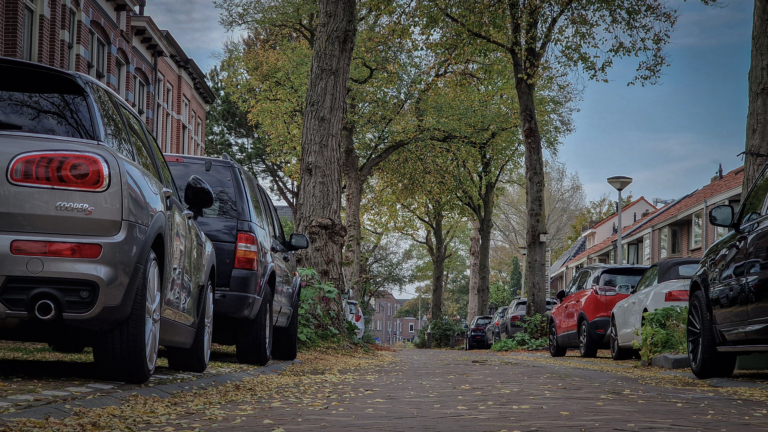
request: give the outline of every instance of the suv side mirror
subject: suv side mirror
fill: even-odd
[[[289,241],[290,250],[294,251],[298,250],[307,249],[309,246],[309,241],[308,237],[302,234],[298,234],[294,233],[295,234],[291,234]]]
[[[709,216],[709,220],[712,225],[720,227],[724,227],[728,228],[732,225],[734,217],[734,210],[732,206],[728,205],[718,205],[710,210]]]
[[[566,295],[565,290],[561,290],[556,293],[556,298],[561,301],[564,299]]]
[[[214,197],[213,192],[209,185],[201,178],[199,176],[193,175],[189,179],[185,188],[184,201],[195,216],[198,217],[202,216],[202,210],[211,207],[214,203]]]

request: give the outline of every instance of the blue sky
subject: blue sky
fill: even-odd
[[[705,185],[715,173],[720,162],[726,172],[741,165],[741,159],[735,156],[744,149],[747,106],[747,75],[750,62],[752,1],[734,0],[720,8],[706,7],[696,0],[670,0],[670,4],[679,9],[681,15],[667,50],[671,66],[665,69],[659,86],[625,86],[632,77],[637,63],[630,59],[618,61],[609,74],[610,83],[586,82],[578,113],[574,115],[575,132],[566,138],[558,155],[571,171],[577,171],[585,186],[588,198],[593,199],[604,193],[616,193],[604,180],[612,175],[626,175],[636,179],[629,189],[635,196],[677,198]],[[215,64],[214,54],[230,36],[218,23],[218,11],[211,0],[185,0],[180,8],[180,0],[149,0],[146,13],[152,16],[161,28],[170,30],[188,53],[205,71]]]

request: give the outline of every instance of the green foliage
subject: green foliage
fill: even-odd
[[[293,218],[291,217],[284,216],[280,218],[286,239],[290,238],[290,235],[294,233],[295,229],[295,223]]]
[[[547,323],[547,316],[542,314],[537,314],[521,321],[523,331],[519,332],[509,339],[503,339],[495,343],[491,348],[492,351],[506,351],[527,349],[532,350],[540,349],[549,345]]]
[[[460,327],[458,322],[442,317],[430,321],[430,328],[432,348],[446,348],[450,347],[451,337],[459,333]]]
[[[513,297],[517,296],[521,292],[522,282],[522,275],[521,264],[518,256],[516,254],[512,259],[512,267],[510,271],[509,280],[509,287]]]
[[[426,348],[426,328],[422,328],[418,333],[418,337],[414,340],[413,344],[415,348],[422,349]]]
[[[510,304],[514,298],[512,289],[510,285],[506,285],[501,282],[492,282],[489,287],[489,304],[496,306],[497,309]]]
[[[649,361],[655,355],[666,353],[682,354],[687,353],[687,332],[686,328],[688,311],[688,307],[673,306],[658,309],[652,312],[643,313],[644,320],[640,333],[642,340],[640,344],[635,343],[635,349],[640,349],[641,358],[645,361]]]
[[[310,268],[299,268],[299,273],[302,279],[302,286],[300,294],[299,321],[298,337],[300,345],[306,347],[315,345],[324,342],[340,342],[347,338],[331,325],[336,315],[332,308],[326,307],[329,302],[338,302],[337,298],[338,292],[332,284],[322,282],[318,277],[316,272]]]

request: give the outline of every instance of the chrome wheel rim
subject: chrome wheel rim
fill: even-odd
[[[687,324],[687,344],[689,356],[689,359],[693,367],[697,367],[699,363],[701,355],[701,327],[702,317],[700,308],[697,302],[692,302],[689,309]]]
[[[553,324],[550,328],[550,349],[551,353],[554,353],[556,349],[556,342],[557,344],[556,337],[556,329]]]
[[[581,354],[584,354],[585,350],[586,340],[586,324],[583,323],[580,328],[579,341]]]
[[[204,325],[204,339],[205,359],[206,365],[209,361],[212,348],[212,326],[213,316],[212,312],[213,308],[213,289],[209,281],[206,297]]]
[[[147,366],[150,371],[154,370],[158,356],[159,342],[160,312],[160,272],[156,259],[153,259],[148,269],[148,273],[145,312],[145,353]]]

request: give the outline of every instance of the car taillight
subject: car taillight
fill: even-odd
[[[614,296],[618,294],[618,291],[616,287],[602,286],[593,286],[593,291],[598,295],[610,296]]]
[[[240,232],[237,236],[236,254],[234,264],[234,268],[238,269],[253,270],[257,270],[257,261],[258,255],[257,240],[255,234]]]
[[[24,241],[18,240],[12,242],[10,248],[12,255],[33,256],[60,257],[65,258],[74,258],[95,259],[101,256],[102,246],[97,244],[74,243],[35,241]]]
[[[99,156],[91,154],[63,152],[37,152],[19,155],[12,160],[8,174],[9,182],[16,185],[57,189],[80,190],[97,192],[106,190],[109,185],[109,170],[106,161]]]
[[[521,321],[521,316],[515,315],[514,315],[510,317],[510,321],[513,322],[517,322]]]
[[[493,324],[496,326],[499,326],[499,321],[497,321]]]
[[[665,293],[665,302],[672,302],[689,301],[689,292],[686,290],[675,290]]]
[[[470,330],[475,331],[483,331],[486,329],[482,327],[474,327]]]

